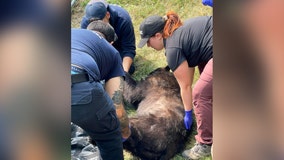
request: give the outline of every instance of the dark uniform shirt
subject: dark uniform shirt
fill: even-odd
[[[119,52],[122,58],[126,56],[131,57],[132,59],[134,58],[136,54],[135,49],[136,51],[135,41],[135,37],[134,30],[130,15],[129,14],[126,10],[121,7],[117,5],[112,4],[108,4],[108,11],[110,14],[110,23],[111,25],[114,29],[118,37],[118,39],[113,45]],[[89,23],[88,19],[84,16],[81,22],[81,28],[86,29]]]
[[[183,26],[179,27],[178,29],[174,31],[173,35],[167,38],[165,44],[166,52],[166,56],[168,65],[173,72],[183,61],[187,60],[189,67],[194,67],[201,63],[209,61],[213,56],[213,29],[212,16],[202,16],[198,17],[192,18],[184,22]]]
[[[124,76],[124,71],[122,65],[122,61],[118,52],[112,45],[103,38],[96,33],[92,31],[84,29],[71,29],[71,63],[82,67],[90,74],[91,74],[96,81],[100,81],[103,80],[107,81],[113,77]]]

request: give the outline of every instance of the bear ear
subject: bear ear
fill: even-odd
[[[166,71],[170,71],[170,69],[168,65],[164,68]]]

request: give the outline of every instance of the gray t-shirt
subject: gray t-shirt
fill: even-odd
[[[187,60],[189,67],[194,67],[201,63],[209,61],[213,56],[213,16],[199,16],[201,17],[196,17],[185,21],[183,25],[174,31],[173,35],[166,39],[165,46],[166,52],[165,54],[167,58],[168,65],[173,72],[184,60]]]

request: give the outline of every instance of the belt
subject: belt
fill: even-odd
[[[71,75],[71,82],[74,83],[86,82],[89,81],[89,75],[86,73],[81,73],[79,74],[75,74]]]

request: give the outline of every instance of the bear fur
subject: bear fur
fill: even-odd
[[[124,143],[124,149],[131,152],[133,155],[146,160],[168,160],[184,149],[189,133],[185,128],[184,123],[184,109],[180,94],[180,88],[172,72],[170,72],[168,67],[163,68],[159,68],[150,73],[145,79],[136,82],[130,75],[126,73],[124,88],[124,98],[126,102],[131,104],[138,109],[135,116],[129,117],[131,128],[131,135]]]

